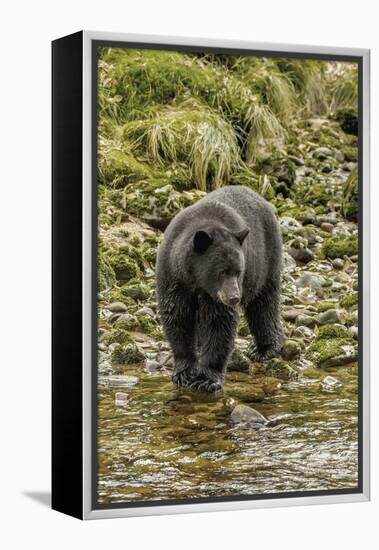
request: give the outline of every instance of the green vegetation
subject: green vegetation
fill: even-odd
[[[330,238],[325,240],[322,247],[322,250],[324,257],[332,259],[338,258],[342,258],[345,256],[352,256],[358,254],[358,241],[356,236],[344,237],[334,236]]]

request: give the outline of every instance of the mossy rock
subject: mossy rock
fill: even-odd
[[[139,350],[137,346],[132,342],[125,345],[118,344],[115,348],[111,354],[111,359],[112,363],[119,364],[133,364],[138,363],[144,360],[144,356]]]
[[[111,264],[103,255],[99,253],[98,258],[98,290],[101,292],[110,287],[116,282],[116,277],[115,272]]]
[[[325,240],[322,246],[322,251],[323,257],[333,259],[337,258],[341,258],[344,256],[353,256],[358,254],[358,240],[357,236],[343,237],[336,235]]]
[[[143,301],[148,299],[150,295],[150,288],[146,285],[140,282],[135,282],[134,280],[130,280],[128,284],[122,286],[121,291],[122,295],[123,295],[137,301]]]
[[[269,360],[267,364],[266,371],[266,375],[270,376],[284,380],[296,380],[299,375],[298,371],[292,366],[288,363],[278,358],[274,358]]]
[[[313,342],[305,354],[305,358],[309,360],[318,367],[323,368],[327,368],[344,365],[356,362],[358,358],[358,352],[356,342],[350,337],[345,337],[343,338],[320,338]]]
[[[237,348],[235,348],[230,358],[228,365],[228,370],[231,371],[245,372],[249,372],[250,362],[249,360],[243,352]]]
[[[133,341],[128,331],[125,330],[121,328],[116,328],[111,330],[111,332],[106,334],[102,341],[109,345],[113,343],[116,343],[122,345],[132,343]]]
[[[335,309],[336,305],[336,303],[327,301],[325,302],[323,302],[319,303],[318,307],[318,311],[321,313],[327,311],[331,309]]]
[[[357,222],[358,218],[358,166],[351,173],[344,184],[343,191],[343,197],[341,211],[342,215],[348,220]]]
[[[294,182],[296,177],[296,167],[295,163],[291,160],[287,158],[269,158],[271,159],[266,159],[259,163],[257,167],[257,172],[260,174],[264,174],[270,176],[274,176],[278,182],[283,182],[290,188]]]
[[[348,339],[352,337],[348,329],[342,325],[338,324],[328,324],[320,327],[316,340],[329,339],[342,338],[346,338]]]
[[[340,299],[340,306],[349,309],[353,307],[358,305],[358,292],[354,291],[346,294]]]
[[[138,317],[138,329],[144,333],[155,338],[159,338],[162,336],[162,332],[157,322],[152,319],[148,317],[145,317],[142,316]]]
[[[122,188],[133,182],[138,182],[152,178],[152,172],[146,164],[138,161],[131,153],[124,150],[122,146],[108,142],[104,142],[99,149],[99,181],[103,184],[115,188]]]

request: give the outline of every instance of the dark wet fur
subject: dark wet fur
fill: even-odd
[[[239,320],[239,305],[225,305],[219,298],[218,291],[222,288],[222,296],[231,302],[238,296],[256,344],[249,351],[250,359],[262,362],[277,354],[281,349],[283,336],[279,313],[280,297],[280,278],[282,247],[279,227],[272,208],[266,201],[246,187],[230,186],[210,193],[195,205],[185,209],[174,218],[167,228],[158,251],[157,268],[157,292],[160,317],[175,358],[173,382],[178,385],[213,392],[221,390],[223,386],[226,366],[232,350]]]

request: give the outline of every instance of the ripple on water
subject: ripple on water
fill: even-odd
[[[357,486],[357,461],[358,457],[357,428],[357,369],[351,367],[328,370],[328,374],[336,376],[342,385],[337,393],[321,392],[320,381],[326,376],[324,371],[317,372],[282,387],[278,393],[251,405],[269,419],[268,424],[257,429],[246,429],[230,424],[230,413],[220,397],[199,393],[182,392],[173,387],[167,374],[163,372],[151,376],[140,367],[133,367],[124,374],[139,377],[138,383],[126,389],[129,396],[128,407],[116,407],[115,400],[116,387],[99,385],[98,474],[98,501],[103,503],[235,495],[329,489],[351,488]],[[256,392],[253,377],[242,372],[227,379],[225,395],[240,401],[247,394]]]

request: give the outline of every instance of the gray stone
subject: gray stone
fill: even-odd
[[[350,328],[349,326],[349,331],[355,340],[358,340],[358,327],[356,326],[351,326]]]
[[[326,392],[334,392],[341,388],[342,384],[335,378],[331,376],[326,376],[322,381],[320,385],[322,390]]]
[[[295,283],[298,288],[308,287],[315,291],[321,288],[325,281],[324,277],[315,273],[307,272],[303,272],[299,279]]]
[[[339,311],[335,309],[329,309],[319,315],[318,323],[322,325],[326,324],[341,323],[342,319]]]
[[[291,233],[296,233],[296,231],[302,227],[300,223],[294,218],[286,216],[279,218],[279,224],[283,235],[285,236]]]
[[[340,270],[343,269],[345,263],[343,259],[339,258],[335,258],[332,262],[333,268],[336,269]]]
[[[144,306],[136,312],[136,316],[147,316],[153,318],[155,318],[155,314],[153,310],[149,307],[148,306]]]
[[[139,379],[135,376],[121,375],[112,375],[108,376],[103,376],[99,377],[99,385],[108,386],[131,387],[138,383]]]
[[[246,405],[240,404],[233,409],[231,413],[231,419],[233,423],[238,424],[242,424],[250,426],[258,425],[267,424],[267,419],[263,415],[253,408]]]
[[[319,147],[314,151],[313,156],[319,160],[324,160],[333,155],[333,151],[329,148],[325,147]]]
[[[314,333],[313,332],[309,327],[303,326],[299,326],[294,330],[293,335],[293,336],[303,338],[309,338],[313,337]]]
[[[306,315],[299,315],[296,319],[296,325],[299,326],[303,326],[301,325],[308,327],[313,328],[316,326],[317,322],[316,318]]]
[[[158,371],[162,368],[161,364],[157,361],[153,359],[146,359],[145,363],[144,368],[147,372],[154,373]]]
[[[332,233],[334,229],[334,225],[330,223],[326,222],[322,222],[321,225],[321,229],[326,232],[331,233]]]
[[[294,258],[296,262],[303,263],[308,263],[314,259],[314,255],[312,251],[308,248],[307,247],[303,248],[297,248],[291,247],[288,249],[288,253]]]
[[[127,307],[124,303],[120,302],[115,302],[108,305],[107,309],[113,313],[123,313],[127,312]]]

